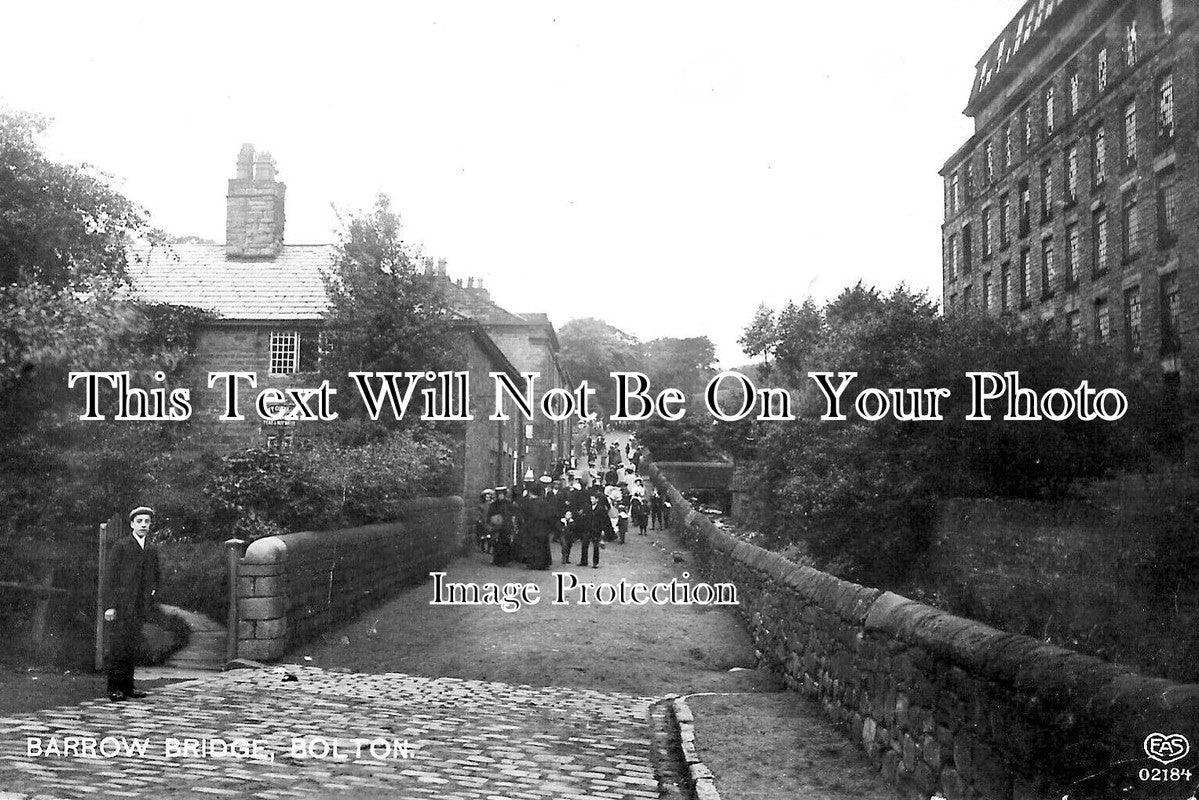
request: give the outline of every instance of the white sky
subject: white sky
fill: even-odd
[[[971,122],[962,116],[976,61],[1021,5],[1020,0],[862,0],[858,2],[344,3],[315,4],[28,3],[5,10],[6,43],[0,50],[0,103],[55,118],[44,146],[58,158],[97,165],[165,231],[224,240],[225,188],[243,141],[273,153],[287,187],[287,243],[331,242],[337,222],[332,208],[362,208],[385,191],[405,219],[407,238],[448,261],[451,276],[482,276],[497,302],[514,311],[546,311],[558,327],[574,317],[596,316],[642,338],[708,335],[726,366],[746,362],[735,341],[759,304],[829,298],[859,279],[887,289],[902,281],[940,297],[941,164],[970,136]]]

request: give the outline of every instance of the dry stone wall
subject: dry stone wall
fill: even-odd
[[[787,686],[820,703],[906,798],[985,798],[989,800],[1139,796],[1186,797],[1199,779],[1199,686],[1142,676],[1130,669],[957,617],[890,592],[861,586],[795,563],[729,536],[692,508],[653,462],[643,461],[643,469],[672,505],[672,523],[688,542],[705,578],[736,583],[741,608],[763,662],[782,674]],[[1169,767],[1192,770],[1190,781],[1141,781],[1140,772],[1164,767],[1146,756],[1145,740],[1154,734],[1186,736],[1193,750]]]
[[[462,548],[463,502],[460,497],[415,499],[405,504],[400,521],[328,532],[302,532],[260,539],[252,543],[239,563],[239,610],[238,657],[264,661],[276,660],[296,645],[349,620],[403,586],[426,578],[429,572],[443,568]]]

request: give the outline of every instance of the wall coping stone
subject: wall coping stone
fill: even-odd
[[[250,544],[241,560],[245,564],[273,564],[285,561],[287,556],[287,543],[279,536],[271,536],[256,540]]]

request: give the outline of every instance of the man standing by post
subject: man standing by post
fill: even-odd
[[[149,507],[139,506],[130,512],[131,535],[115,542],[110,553],[105,574],[105,595],[107,607],[103,615],[108,627],[109,646],[107,676],[107,689],[110,701],[145,697],[146,693],[134,688],[134,670],[143,622],[151,606],[159,584],[160,574],[158,551],[148,540],[154,513]]]

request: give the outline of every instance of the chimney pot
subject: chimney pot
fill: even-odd
[[[438,261],[438,270],[441,276],[447,276],[447,260],[444,258],[440,258]]]
[[[285,184],[276,180],[274,159],[266,152],[256,153],[253,145],[247,143],[242,146],[237,159],[236,177],[229,180],[227,199],[226,257],[253,258],[274,258],[278,256],[284,240],[284,216]]]
[[[473,289],[475,285],[475,279],[472,277],[467,277],[467,288]]]
[[[274,182],[276,175],[275,162],[269,152],[264,152],[259,154],[255,159],[254,166],[254,180],[262,182]]]
[[[254,145],[250,143],[243,144],[238,156],[236,171],[236,179],[243,180],[251,180],[253,177],[253,164],[255,157]]]
[[[434,261],[432,257],[425,257],[423,260],[423,265],[424,271],[426,275],[434,275]]]

